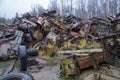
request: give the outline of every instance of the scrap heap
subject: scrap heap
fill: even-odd
[[[18,56],[18,57],[20,61],[20,70],[22,71],[27,70],[27,66],[26,63],[29,62],[29,66],[31,64],[35,64],[35,62],[26,61],[29,60],[39,60],[38,58],[30,59],[33,56],[38,56],[47,59],[53,56],[58,56],[61,60],[60,69],[61,67],[62,72],[66,74],[67,75],[76,75],[80,73],[82,69],[89,68],[87,67],[94,66],[95,70],[99,68],[99,64],[105,62],[110,63],[111,61],[110,62],[111,57],[115,59],[116,61],[120,62],[120,14],[118,14],[114,17],[109,17],[105,20],[98,18],[95,17],[91,19],[87,22],[82,20],[83,19],[78,18],[71,14],[69,14],[66,16],[62,16],[59,14],[54,10],[53,11],[49,11],[42,14],[38,16],[32,16],[28,13],[25,14],[21,17],[16,17],[12,24],[12,27],[6,26],[2,27],[2,24],[0,27],[0,32],[3,33],[0,36],[0,47],[3,47],[1,46],[5,41],[5,39],[8,43],[8,46],[6,54],[5,56],[0,55],[0,59],[3,60],[10,58],[14,58],[9,56],[14,55]],[[13,41],[9,41],[7,40],[12,40]],[[6,35],[2,35],[4,33]],[[43,63],[45,63],[44,60]]]

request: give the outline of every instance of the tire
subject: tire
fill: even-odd
[[[32,76],[28,74],[24,73],[19,72],[21,73],[15,72],[11,73],[10,73],[6,75],[1,76],[0,79],[1,80],[34,80]]]
[[[36,50],[28,50],[26,51],[28,56],[38,56],[38,51]]]
[[[18,54],[20,67],[20,71],[26,71],[27,69],[27,59],[26,46],[22,45],[20,46],[19,46],[18,50]]]

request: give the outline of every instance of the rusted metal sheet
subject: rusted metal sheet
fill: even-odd
[[[67,32],[66,27],[65,29],[64,25],[59,22],[54,20],[55,19],[50,19],[49,21],[54,25],[59,28]]]
[[[72,55],[72,54],[67,57],[61,61],[61,67],[62,73],[65,73],[67,75],[73,75],[74,74],[75,75],[80,73],[81,71],[81,70],[85,69],[89,67],[93,67],[92,66],[96,69],[100,68],[99,67],[98,65],[101,63],[106,62],[106,53],[100,52],[98,53],[92,53],[88,55],[84,56],[79,56],[79,57],[75,55]]]
[[[96,66],[97,65],[101,63],[106,62],[106,53],[92,53],[92,55],[85,57],[83,57],[77,58],[77,60],[79,64],[80,69],[83,69],[93,66],[93,63],[95,59],[96,64],[95,62]],[[93,59],[94,57],[94,60]]]

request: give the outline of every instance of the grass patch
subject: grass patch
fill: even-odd
[[[0,61],[0,68],[4,68],[9,66],[10,65],[10,61]]]
[[[61,78],[63,80],[74,80],[73,76],[67,76],[62,73],[60,73],[60,77],[58,78]]]

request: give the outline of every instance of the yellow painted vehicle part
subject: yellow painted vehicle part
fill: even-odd
[[[47,46],[47,54],[50,55],[54,54],[56,50],[57,46],[56,48],[56,45],[52,44],[49,43]]]
[[[65,75],[75,75],[77,71],[76,70],[75,62],[74,62],[73,58],[69,58],[71,59],[65,59],[61,61],[61,65],[62,73],[65,73]]]
[[[84,38],[80,40],[79,43],[78,48],[81,49],[85,49],[87,45],[87,40]]]
[[[91,43],[90,46],[92,48],[100,48],[101,46],[99,42],[95,42],[95,41]]]
[[[69,48],[73,46],[73,45],[70,41],[68,42],[63,46],[65,49]]]

